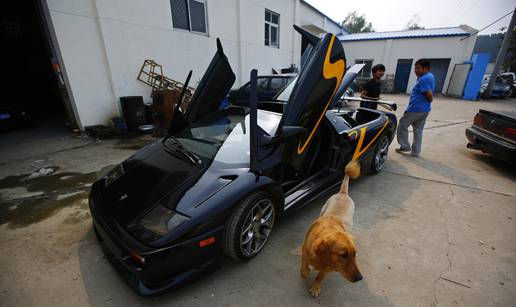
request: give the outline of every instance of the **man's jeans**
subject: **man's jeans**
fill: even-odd
[[[429,112],[405,112],[399,121],[399,124],[397,130],[397,139],[400,146],[402,150],[411,150],[413,155],[418,156],[421,151],[423,132],[425,123]],[[411,148],[408,138],[408,127],[412,125],[413,131],[413,143]]]

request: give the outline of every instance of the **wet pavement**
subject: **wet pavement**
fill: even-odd
[[[109,171],[114,165],[110,165],[102,168],[101,170],[88,173],[64,172],[59,172],[59,167],[50,167],[45,169],[52,170],[53,174],[40,176],[31,178],[31,174],[27,174],[12,176],[7,176],[0,180],[1,193],[0,212],[0,225],[7,224],[9,229],[27,226],[44,220],[49,218],[65,207],[70,207],[78,204],[87,209],[87,195],[90,187],[93,182],[99,179]]]

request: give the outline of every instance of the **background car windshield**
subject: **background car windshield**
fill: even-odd
[[[249,114],[245,114],[240,110],[235,111],[231,109],[227,109],[207,116],[197,121],[174,135],[184,148],[205,158],[212,159],[217,163],[217,167],[247,167],[250,161],[249,120]],[[275,135],[281,116],[270,112],[264,112],[258,111],[258,124],[264,131],[270,135]]]
[[[288,80],[288,78],[284,77],[272,77],[270,81],[270,89],[274,91],[278,91],[282,89],[287,84]]]
[[[513,76],[511,75],[500,75],[501,78],[508,83],[513,83],[514,81]]]
[[[503,78],[500,75],[496,77],[496,79],[495,83],[503,84],[508,83],[508,80],[507,80]]]
[[[289,99],[292,91],[297,81],[297,75],[289,84],[289,85],[284,88],[283,91],[279,92],[274,99],[274,100],[288,102]]]

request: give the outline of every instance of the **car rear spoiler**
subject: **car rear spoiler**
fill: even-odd
[[[391,101],[381,100],[367,99],[356,97],[344,96],[339,99],[343,100],[352,101],[367,102],[371,102],[381,106],[389,110],[390,111],[396,111],[397,109],[397,105],[395,102]]]

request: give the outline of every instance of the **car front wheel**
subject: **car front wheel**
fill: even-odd
[[[261,191],[252,194],[243,199],[234,210],[227,222],[225,229],[223,247],[224,253],[235,260],[242,261],[250,259],[254,257],[263,249],[269,238],[275,222],[276,214],[276,209],[271,196],[267,193]]]
[[[388,157],[388,151],[390,142],[390,138],[388,134],[384,133],[380,138],[375,148],[374,153],[373,161],[372,161],[370,169],[370,173],[375,174],[379,173],[383,168]]]

